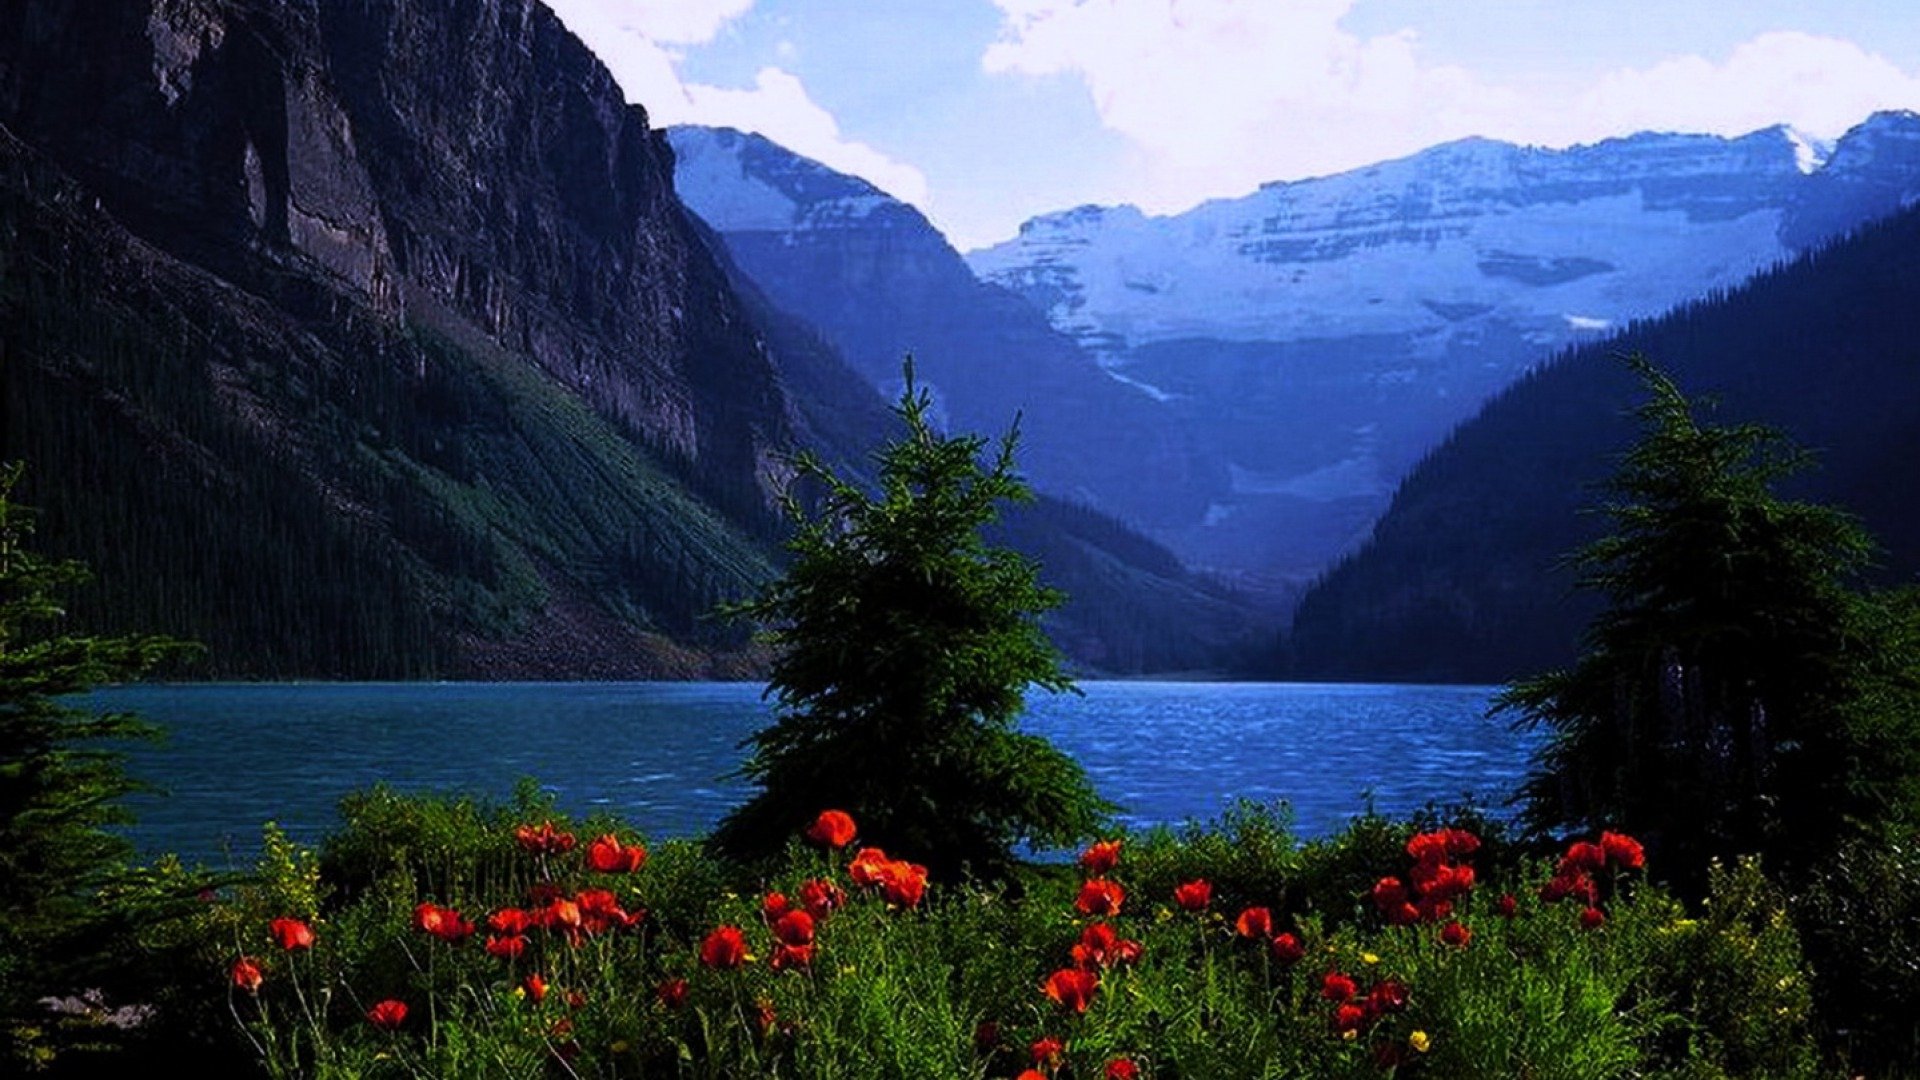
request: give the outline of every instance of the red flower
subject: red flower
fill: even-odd
[[[1271,948],[1275,961],[1289,967],[1301,960],[1305,954],[1304,945],[1297,936],[1290,932],[1283,932],[1274,937]]]
[[[774,935],[779,941],[792,946],[809,946],[813,944],[815,935],[815,923],[813,917],[804,910],[788,910],[776,920],[772,928]]]
[[[807,838],[813,843],[820,846],[835,849],[845,848],[856,836],[856,825],[851,816],[844,811],[830,809],[822,811],[806,831]]]
[[[1093,842],[1083,851],[1079,858],[1079,864],[1088,875],[1098,877],[1110,873],[1117,867],[1122,841],[1118,839]]]
[[[1096,878],[1084,882],[1075,903],[1077,909],[1084,915],[1117,916],[1125,898],[1124,888],[1109,880]]]
[[[915,907],[921,902],[926,888],[928,871],[926,867],[902,861],[891,861],[882,869],[880,881],[882,892],[888,902],[905,907]]]
[[[567,992],[565,996],[566,1003],[569,1008],[576,1011],[584,1007],[587,1002],[587,997],[583,991],[575,989]]]
[[[1079,940],[1071,949],[1071,955],[1075,966],[1089,969],[1104,966],[1113,955],[1118,942],[1117,934],[1107,923],[1091,923],[1083,930]]]
[[[1386,979],[1374,985],[1370,990],[1366,999],[1366,1006],[1369,1011],[1377,1015],[1401,1010],[1405,1007],[1409,994],[1407,987],[1396,980]]]
[[[1359,1030],[1367,1021],[1368,1013],[1362,1006],[1350,1004],[1338,1005],[1333,1018],[1334,1031],[1342,1033]]]
[[[1204,911],[1210,902],[1211,892],[1211,884],[1204,880],[1194,880],[1176,886],[1173,892],[1173,900],[1181,909],[1191,912]]]
[[[1138,962],[1144,949],[1138,940],[1122,939],[1114,947],[1113,961],[1118,964],[1132,964]]]
[[[1321,996],[1330,1001],[1340,1002],[1350,1000],[1357,991],[1357,985],[1351,977],[1337,972],[1329,972],[1324,976]]]
[[[464,941],[475,932],[474,924],[462,918],[456,910],[436,905],[430,902],[423,902],[416,907],[414,922],[417,928],[450,944],[457,944]]]
[[[807,912],[813,916],[816,921],[824,919],[830,912],[844,906],[846,899],[845,893],[836,885],[826,880],[814,879],[803,883],[800,892],[801,902]]]
[[[249,993],[257,993],[264,980],[264,972],[258,962],[251,957],[241,956],[232,966],[230,974],[233,987]]]
[[[1479,848],[1482,841],[1474,834],[1464,829],[1450,828],[1443,831],[1448,854],[1458,857],[1473,855]]]
[[[848,867],[849,876],[856,886],[865,888],[880,885],[883,868],[892,861],[881,848],[873,847],[865,847],[858,851]]]
[[[1569,875],[1573,872],[1598,873],[1605,869],[1607,858],[1606,852],[1600,845],[1584,841],[1577,841],[1570,846],[1558,865],[1558,870],[1561,875]]]
[[[548,991],[547,984],[541,975],[537,972],[528,975],[523,984],[525,990],[529,998],[537,1004],[543,1001]]]
[[[1645,856],[1644,849],[1640,842],[1628,835],[1611,832],[1602,832],[1599,844],[1609,861],[1621,869],[1634,870],[1644,868]]]
[[[1390,913],[1409,901],[1409,895],[1405,884],[1398,877],[1383,877],[1376,882],[1371,891],[1371,897],[1376,907],[1383,915]]]
[[[1105,1080],[1138,1080],[1139,1072],[1137,1065],[1128,1058],[1116,1058],[1107,1063],[1104,1073]]]
[[[801,887],[801,904],[816,921],[827,918],[829,911],[847,905],[847,896],[836,884],[815,878]]]
[[[1073,968],[1064,968],[1056,971],[1049,976],[1044,985],[1044,993],[1057,1004],[1078,1014],[1085,1013],[1094,996],[1098,983],[1098,976],[1090,971]]]
[[[555,899],[539,912],[540,924],[547,929],[559,929],[571,932],[579,931],[583,922],[583,914],[579,905],[573,900],[562,897]]]
[[[1607,917],[1599,907],[1590,906],[1581,911],[1580,922],[1582,928],[1590,930],[1599,928],[1605,924]]]
[[[738,968],[744,964],[746,956],[746,944],[741,932],[736,926],[727,925],[718,928],[708,935],[700,948],[700,961],[706,967],[724,970]]]
[[[1409,902],[1401,902],[1384,913],[1387,921],[1390,925],[1403,926],[1411,925],[1421,920],[1421,911]]]
[[[1449,900],[1435,896],[1423,897],[1415,909],[1418,920],[1429,922],[1437,922],[1451,917],[1455,905]]]
[[[610,929],[632,927],[643,920],[646,913],[642,910],[630,914],[620,907],[617,897],[612,891],[603,889],[590,889],[579,892],[573,901],[580,911],[582,928],[590,934],[603,933]]]
[[[490,935],[485,942],[485,951],[492,956],[508,959],[516,959],[523,954],[528,944],[527,938],[521,935],[495,936]]]
[[[523,934],[536,923],[532,914],[520,908],[509,908],[493,913],[488,920],[488,928],[498,934],[509,935],[518,935]]]
[[[1418,864],[1435,866],[1445,861],[1448,854],[1448,838],[1444,832],[1417,833],[1410,838],[1406,846],[1406,854]]]
[[[623,846],[615,835],[609,834],[596,839],[588,845],[587,859],[590,869],[602,873],[632,873],[638,871],[647,859],[647,853],[641,845]]]
[[[1510,918],[1514,916],[1517,910],[1517,899],[1512,893],[1501,895],[1494,905],[1494,910],[1501,916]]]
[[[1453,921],[1444,925],[1439,932],[1439,939],[1446,945],[1457,948],[1465,948],[1470,943],[1472,935],[1470,929],[1458,921]]]
[[[789,944],[784,942],[776,944],[770,958],[770,965],[773,970],[780,971],[792,967],[806,968],[811,966],[814,958],[815,946],[811,944]]]
[[[657,988],[655,994],[656,998],[664,1008],[676,1010],[683,1006],[688,995],[689,985],[685,979],[675,978],[663,981]]]
[[[1045,1074],[1036,1069],[1029,1068],[1022,1071],[1015,1080],[1048,1080]]]
[[[1059,1038],[1050,1035],[1040,1038],[1031,1044],[1030,1051],[1032,1061],[1037,1065],[1058,1063],[1064,1051],[1064,1044]]]
[[[404,1023],[408,1010],[406,1003],[392,999],[387,999],[377,1003],[369,1009],[366,1015],[369,1022],[378,1029],[390,1032],[396,1030]]]
[[[1270,909],[1263,907],[1249,907],[1241,912],[1235,923],[1236,931],[1241,937],[1250,939],[1271,936],[1273,924]]]
[[[791,907],[791,903],[784,894],[777,892],[769,892],[763,898],[761,905],[761,913],[764,921],[770,924]]]
[[[311,928],[303,921],[289,917],[281,917],[271,921],[269,925],[270,935],[283,950],[293,951],[313,948],[315,936]]]
[[[574,834],[556,831],[551,821],[545,821],[537,828],[530,825],[521,825],[515,829],[516,840],[522,849],[533,854],[551,854],[571,851],[577,843]]]
[[[1563,870],[1540,889],[1540,897],[1544,902],[1555,903],[1570,897],[1579,897],[1591,904],[1598,898],[1597,885],[1589,875],[1576,870]]]

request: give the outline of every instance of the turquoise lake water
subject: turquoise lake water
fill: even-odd
[[[131,771],[168,793],[136,800],[134,838],[144,852],[174,851],[221,866],[251,859],[263,821],[276,820],[300,841],[315,842],[331,824],[339,797],[380,780],[410,790],[454,790],[505,798],[520,777],[535,777],[568,811],[614,810],[656,838],[704,832],[749,789],[728,775],[741,762],[740,740],[771,718],[758,683],[465,683],[209,685],[117,688],[92,695],[96,707],[134,710],[168,729],[164,746],[135,748]],[[1446,686],[1095,682],[1082,684],[1083,696],[1035,694],[1022,724],[1074,754],[1131,826],[1214,817],[1235,798],[1289,802],[1301,834],[1322,835],[1363,809],[1367,797],[1383,812],[1400,813],[1471,794],[1486,802],[1504,800],[1524,773],[1533,740],[1483,716],[1493,688]]]

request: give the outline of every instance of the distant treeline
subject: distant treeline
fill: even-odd
[[[1721,291],[1539,366],[1495,399],[1430,454],[1406,480],[1366,546],[1327,575],[1302,601],[1291,636],[1266,670],[1298,677],[1496,681],[1566,663],[1595,608],[1575,594],[1560,558],[1595,537],[1600,523],[1580,512],[1633,436],[1634,376],[1616,358],[1637,351],[1667,369],[1689,393],[1717,397],[1720,421],[1752,420],[1776,426],[1817,455],[1815,467],[1786,486],[1787,495],[1833,504],[1858,515],[1886,549],[1878,575],[1882,581],[1911,581],[1920,566],[1920,397],[1920,209],[1869,227],[1734,290]]]

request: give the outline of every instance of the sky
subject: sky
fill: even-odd
[[[1647,130],[1740,134],[1781,122],[1830,140],[1878,109],[1920,109],[1920,3],[1899,0],[545,0],[609,67],[631,101],[645,105],[655,126],[694,123],[749,129],[916,205],[963,251],[1008,239],[1028,217],[1089,203],[1137,205],[1151,213],[1176,213],[1210,198],[1242,196],[1264,183],[1340,172],[1473,135],[1557,148]]]

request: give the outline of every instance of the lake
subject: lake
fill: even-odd
[[[613,810],[654,838],[702,833],[748,793],[746,785],[727,776],[741,762],[740,740],[771,718],[758,683],[416,683],[412,684],[237,684],[122,687],[91,694],[93,707],[135,711],[168,729],[164,746],[135,748],[130,771],[168,794],[135,799],[134,839],[144,853],[172,851],[219,866],[250,861],[264,821],[277,821],[297,839],[312,843],[331,825],[340,796],[382,780],[407,790],[456,790],[505,798],[520,777],[533,776],[570,812]],[[1447,686],[1088,682],[1083,696],[1034,694],[1022,726],[1055,741],[1085,766],[1101,793],[1123,807],[1123,820],[1134,826],[1212,818],[1236,798],[1289,802],[1302,835],[1324,835],[1372,802],[1380,811],[1397,814],[1471,794],[1485,803],[1505,798],[1524,774],[1533,738],[1483,716],[1493,688]]]

